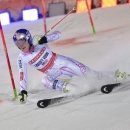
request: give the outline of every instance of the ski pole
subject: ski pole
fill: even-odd
[[[73,7],[65,16],[54,25],[43,35],[45,35],[49,32],[56,26],[64,19],[73,11],[76,10],[76,7]]]
[[[8,67],[10,75],[12,85],[14,94],[14,98],[17,99],[18,99],[17,92],[16,90],[14,81],[12,71],[10,62],[7,49],[5,40],[3,31],[2,26],[0,21],[0,31],[2,39],[2,42],[3,44],[6,57]]]

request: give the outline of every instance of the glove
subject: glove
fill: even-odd
[[[18,94],[19,100],[21,103],[26,103],[27,99],[27,95],[28,97],[27,92],[28,91],[22,90],[20,94]]]
[[[47,39],[44,35],[43,37],[40,37],[42,38],[38,40],[38,44],[43,45],[41,44],[47,43]]]
[[[32,40],[32,44],[35,46],[39,44],[40,45],[47,43],[47,39],[46,36],[45,36],[38,35],[34,36]]]

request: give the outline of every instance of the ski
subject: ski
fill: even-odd
[[[106,94],[111,93],[113,89],[123,84],[121,83],[113,83],[115,84],[111,84],[103,85],[101,88],[101,92]]]
[[[37,102],[37,106],[40,108],[44,108],[49,106],[50,105],[57,103],[59,103],[63,98],[64,100],[65,96],[60,96],[62,97],[58,97],[46,99],[40,100]]]

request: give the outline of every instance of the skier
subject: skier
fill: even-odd
[[[46,74],[46,77],[43,78],[42,81],[43,86],[47,88],[54,89],[59,91],[66,92],[71,91],[71,88],[75,87],[69,82],[72,78],[74,75],[79,76],[83,76],[90,77],[98,79],[102,79],[104,75],[105,76],[109,78],[112,78],[113,80],[121,75],[122,74],[118,71],[112,73],[106,72],[103,73],[95,71],[91,69],[85,65],[71,58],[57,54],[51,51],[51,50],[46,43],[48,43],[58,39],[61,37],[61,33],[59,31],[55,31],[52,33],[48,35],[43,36],[41,35],[37,35],[32,38],[32,37],[29,31],[25,29],[20,29],[15,32],[15,33],[13,37],[13,40],[15,44],[20,50],[21,51],[18,57],[17,61],[19,70],[20,80],[20,88],[21,92],[20,92],[19,96],[21,96],[20,102],[22,103],[26,102],[27,94],[27,65],[29,65],[33,67],[41,72]],[[125,74],[126,78],[127,74]],[[121,77],[124,78],[124,77],[125,76]]]

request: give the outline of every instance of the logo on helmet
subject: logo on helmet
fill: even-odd
[[[25,29],[20,29],[16,31],[13,37],[13,41],[16,42],[16,41],[24,39],[28,41],[29,44],[32,44],[32,39],[31,35],[29,31]]]

